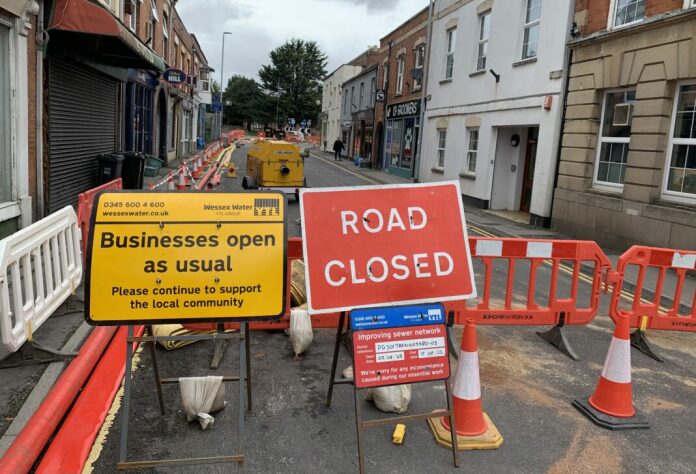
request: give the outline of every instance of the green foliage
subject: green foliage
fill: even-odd
[[[266,108],[266,103],[264,95],[258,83],[253,79],[238,75],[234,75],[228,81],[227,86],[223,94],[224,112],[224,124],[240,125],[246,122],[248,127],[252,121],[265,121],[264,111]]]
[[[321,108],[320,102],[322,81],[326,74],[327,57],[321,50],[316,42],[297,39],[291,39],[270,53],[271,64],[262,66],[259,73],[263,88],[271,98],[266,101],[267,113],[275,117],[276,107],[281,121],[288,117],[292,117],[298,120],[305,119],[312,119],[315,123]]]

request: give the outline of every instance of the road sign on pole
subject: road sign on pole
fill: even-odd
[[[219,93],[214,93],[216,94],[212,94],[211,107],[212,111],[215,112],[221,112],[223,107],[220,95]]]
[[[306,269],[309,312],[322,313],[351,310],[356,308],[467,299],[476,296],[459,182],[349,188],[301,189],[301,218]]]

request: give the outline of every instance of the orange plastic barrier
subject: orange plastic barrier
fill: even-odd
[[[603,273],[611,268],[611,263],[596,242],[507,238],[469,237],[472,260],[477,260],[484,265],[484,286],[478,285],[480,303],[470,307],[463,301],[446,304],[446,309],[454,311],[456,324],[464,324],[468,318],[474,318],[478,325],[577,325],[590,323],[598,312]],[[493,277],[495,261],[506,263],[504,296],[493,298]],[[525,287],[521,289],[515,287],[515,280],[522,265],[527,265],[529,275]],[[568,297],[561,297],[559,286],[559,272],[570,275],[570,288],[566,288]],[[589,300],[582,306],[578,292],[581,279],[591,287]],[[542,279],[548,279],[548,292],[540,285],[542,272],[547,274]],[[546,305],[539,302],[539,292],[545,295]]]
[[[688,251],[638,246],[634,246],[619,257],[616,272],[610,272],[607,282],[614,285],[609,311],[610,317],[616,322],[621,315],[628,315],[631,326],[643,330],[648,329],[696,332],[696,290],[692,293],[690,313],[686,314],[679,312],[685,289],[684,285],[689,271],[696,276],[696,251]],[[635,288],[631,288],[630,308],[622,308],[620,302],[623,292],[624,298],[627,293],[623,291],[627,283],[625,279],[630,266],[636,267],[637,273]],[[650,272],[655,272],[655,281],[651,298],[647,299],[643,293],[647,285],[646,278]],[[674,289],[666,290],[665,279],[669,271],[677,277]],[[668,308],[661,307],[662,296],[667,296],[672,302]]]
[[[78,203],[77,214],[82,236],[82,253],[83,265],[86,265],[87,244],[89,236],[89,231],[91,220],[92,211],[95,195],[104,190],[118,190],[122,189],[122,178],[117,179],[86,191],[78,195]]]
[[[302,238],[288,238],[287,255],[288,263],[287,268],[286,313],[281,319],[274,321],[258,321],[250,323],[250,330],[283,330],[289,327],[291,302],[290,301],[290,285],[291,279],[292,261],[303,259]],[[336,328],[338,324],[340,313],[327,313],[329,314],[313,315],[311,317],[313,328]],[[182,325],[186,328],[193,330],[210,330],[215,329],[216,325],[209,323],[190,323]],[[239,323],[225,323],[225,329],[239,329]]]

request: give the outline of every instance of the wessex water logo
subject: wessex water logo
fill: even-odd
[[[276,198],[255,198],[254,201],[254,216],[280,216],[280,199]]]

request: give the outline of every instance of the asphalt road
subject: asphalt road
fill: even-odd
[[[651,430],[615,432],[596,427],[570,406],[573,399],[592,393],[607,350],[613,325],[606,315],[608,298],[603,296],[601,313],[588,327],[568,327],[568,337],[582,360],[573,361],[536,336],[535,331],[545,328],[513,326],[483,326],[478,328],[483,406],[505,439],[503,446],[495,451],[471,451],[459,453],[461,468],[454,470],[449,450],[436,446],[425,422],[407,423],[405,442],[401,447],[391,444],[392,427],[369,428],[365,433],[367,472],[421,473],[426,472],[692,472],[696,461],[693,411],[696,407],[696,351],[691,333],[651,333],[651,341],[666,360],[662,365],[634,351],[633,356],[634,403],[651,421]],[[246,416],[245,472],[319,472],[356,473],[358,466],[352,386],[336,386],[332,407],[324,406],[335,331],[316,329],[314,341],[304,356],[294,359],[288,338],[283,332],[253,332],[251,339],[253,411]],[[142,351],[135,370],[128,440],[129,460],[232,455],[237,449],[238,384],[226,383],[228,404],[209,431],[202,432],[196,423],[186,423],[180,407],[177,385],[166,385],[164,393],[168,411],[160,416],[153,383],[152,362],[147,351]],[[159,367],[164,377],[236,374],[238,367],[237,346],[229,348],[218,371],[208,369],[214,346],[209,341],[168,352],[158,348]],[[311,158],[305,163],[309,186],[345,186],[370,184],[322,159]],[[109,428],[105,428],[94,453],[93,472],[116,472],[120,430],[120,417]],[[409,414],[427,412],[446,406],[442,382],[414,385]],[[139,472],[212,473],[239,472],[241,467],[234,463],[148,469]],[[289,207],[289,234],[299,236],[299,208],[291,197]],[[495,297],[499,297],[507,274],[503,267],[494,272]],[[366,418],[390,416],[380,413],[358,393]],[[224,190],[241,190],[241,178],[224,180]],[[542,272],[538,295],[543,303],[543,288],[548,288],[548,272]],[[245,147],[235,152],[234,161],[242,170]],[[528,283],[522,277],[514,286],[523,294]],[[343,349],[339,369],[351,364]],[[561,273],[559,284],[568,289],[567,275]],[[580,293],[589,300],[589,288],[582,284]],[[116,401],[111,415],[119,415],[120,400]]]

